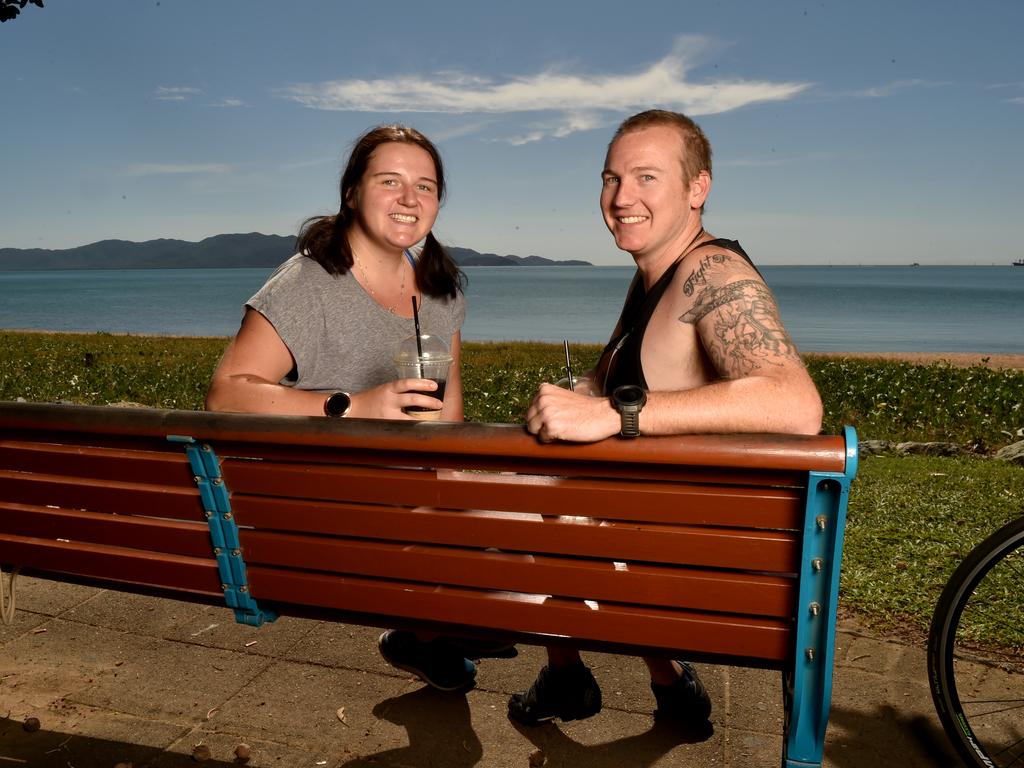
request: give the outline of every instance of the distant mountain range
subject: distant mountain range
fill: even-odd
[[[294,253],[295,237],[249,233],[216,235],[197,242],[168,239],[134,242],[119,240],[106,240],[74,248],[61,250],[0,248],[0,271],[83,269],[224,268],[242,267],[259,268],[275,267]],[[478,252],[468,248],[448,247],[449,253],[460,266],[592,266],[589,262],[578,260],[557,261],[534,255],[525,257]]]

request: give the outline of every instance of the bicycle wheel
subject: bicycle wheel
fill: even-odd
[[[954,572],[942,593],[932,619],[928,647],[928,672],[934,704],[946,733],[968,765],[991,768],[1024,767],[1024,589],[1024,517],[1000,528],[975,548]]]

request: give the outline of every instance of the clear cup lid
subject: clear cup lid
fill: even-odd
[[[413,364],[420,362],[451,362],[452,356],[444,340],[437,336],[429,334],[420,334],[418,346],[416,335],[408,337],[401,342],[394,358],[394,362]]]

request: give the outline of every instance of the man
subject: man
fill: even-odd
[[[527,428],[543,442],[558,440],[586,442],[621,436],[722,432],[818,433],[823,412],[819,395],[781,321],[772,293],[736,241],[716,240],[702,228],[702,210],[711,188],[711,148],[701,129],[691,119],[674,112],[651,110],[630,117],[619,127],[608,148],[602,179],[601,210],[618,247],[632,255],[638,269],[614,333],[594,370],[571,391],[543,383],[527,412]],[[566,721],[592,716],[601,709],[600,688],[574,649],[549,648],[549,662],[528,692],[513,695],[509,703],[509,717],[528,725],[556,717]],[[646,658],[657,703],[656,719],[698,724],[707,720],[711,709],[709,697],[691,665],[684,662]]]

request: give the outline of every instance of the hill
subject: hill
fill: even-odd
[[[142,242],[106,240],[70,249],[61,250],[0,248],[0,271],[92,269],[215,268],[251,267],[255,268],[274,267],[293,254],[295,237],[249,233],[217,235],[195,242],[172,239],[160,239]],[[478,252],[468,248],[452,247],[448,249],[459,266],[591,266],[588,262],[576,260],[556,261],[533,255],[525,257]]]

